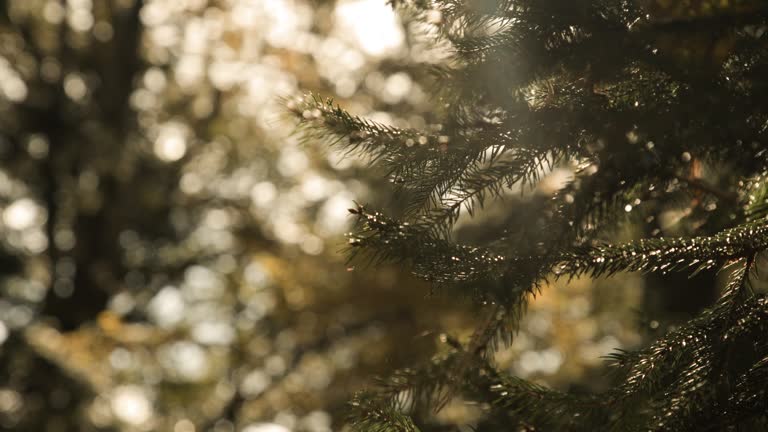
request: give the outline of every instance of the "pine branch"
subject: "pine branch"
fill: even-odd
[[[327,101],[314,98],[301,104],[289,104],[289,108],[300,120],[299,124],[304,139],[321,139],[340,146],[347,152],[369,155],[372,163],[384,167],[400,188],[411,191],[414,199],[411,208],[413,214],[439,207],[433,211],[434,223],[446,230],[458,215],[462,207],[471,209],[475,203],[481,203],[487,195],[501,195],[504,186],[535,181],[541,168],[563,158],[562,151],[552,147],[537,149],[516,146],[516,134],[496,128],[485,128],[479,131],[465,128],[438,135],[423,133],[410,129],[399,129],[356,117]]]
[[[349,238],[351,260],[366,258],[371,262],[408,262],[414,275],[420,278],[434,283],[439,286],[492,280],[501,276],[503,257],[487,249],[456,244],[442,239],[435,235],[429,222],[419,223],[398,222],[377,212],[370,212],[362,206],[349,210],[358,217],[360,230]]]
[[[291,114],[297,119],[302,138],[306,140],[314,139],[327,142],[329,146],[341,146],[346,152],[370,156],[373,162],[380,161],[384,162],[396,159],[422,158],[430,152],[434,152],[439,137],[412,129],[400,129],[355,116],[335,105],[332,99],[324,100],[317,96],[311,94],[297,101],[287,100],[285,104]]]
[[[768,174],[764,173],[755,177],[748,182],[745,188],[747,199],[747,203],[744,208],[744,212],[745,216],[748,221],[753,221],[761,219],[765,219],[768,214]]]
[[[505,415],[523,425],[527,425],[543,430],[589,431],[594,430],[595,425],[606,425],[612,414],[610,400],[600,395],[579,395],[556,391],[516,377],[506,376],[490,388],[498,396],[493,402],[495,410],[503,410]]]
[[[539,181],[541,173],[551,169],[559,162],[568,158],[567,150],[545,149],[530,149],[518,148],[504,153],[509,157],[501,156],[486,166],[467,169],[457,181],[443,195],[441,202],[442,207],[429,211],[427,218],[438,232],[447,232],[460,215],[463,208],[472,216],[476,205],[482,207],[488,197],[502,197],[506,190],[517,184],[524,188]]]
[[[382,402],[380,398],[373,394],[364,392],[358,394],[350,403],[350,411],[348,415],[350,425],[353,431],[360,432],[419,432],[419,428],[416,426],[411,418],[400,411],[397,406],[388,401]]]
[[[521,423],[547,430],[594,430],[595,425],[603,425],[606,430],[681,430],[702,414],[701,407],[708,407],[721,396],[732,358],[729,354],[735,344],[752,339],[768,325],[768,313],[765,297],[756,297],[746,300],[740,299],[746,291],[752,260],[741,260],[737,271],[732,274],[728,287],[716,305],[685,326],[664,336],[649,348],[639,352],[612,355],[616,367],[626,370],[622,382],[615,388],[599,395],[582,395],[563,393],[535,385],[515,377],[504,377],[491,388],[498,395],[493,405]],[[731,401],[735,405],[749,396],[738,388],[745,382],[743,378],[732,389]],[[747,368],[747,373],[760,369],[762,360]],[[758,358],[768,353],[768,344],[763,344],[758,354]],[[723,407],[719,415],[730,416],[730,408]]]
[[[351,412],[351,424],[366,427],[380,427],[382,431],[397,430],[409,431],[413,429],[386,429],[386,427],[405,427],[413,424],[411,418],[439,411],[454,397],[463,397],[468,400],[492,402],[496,396],[492,389],[500,380],[501,375],[482,354],[472,349],[472,341],[466,347],[448,335],[440,337],[447,345],[449,350],[414,368],[400,369],[380,381],[375,388],[358,394],[353,402],[356,409]],[[359,428],[361,432],[367,429]]]
[[[710,237],[645,239],[620,245],[582,246],[543,256],[506,257],[488,249],[456,244],[442,239],[435,234],[430,219],[422,224],[401,223],[378,213],[370,213],[363,207],[350,210],[358,216],[362,226],[359,232],[350,238],[353,259],[362,254],[374,261],[408,262],[414,275],[443,287],[476,288],[492,288],[489,292],[472,292],[477,295],[493,293],[496,298],[519,298],[508,291],[516,286],[524,291],[526,282],[533,288],[552,270],[556,276],[578,276],[587,274],[593,277],[608,276],[620,271],[667,272],[693,269],[694,273],[717,266],[726,261],[750,256],[768,248],[768,228],[763,221],[750,222],[727,230]],[[506,293],[497,291],[499,286],[506,286]],[[516,275],[517,279],[510,279],[509,275]],[[510,286],[512,280],[519,282]]]
[[[729,260],[751,256],[768,248],[768,227],[764,221],[755,221],[725,230],[711,237],[644,239],[618,246],[608,245],[576,248],[563,256],[563,262],[555,270],[555,274],[566,274],[574,276],[587,274],[592,277],[609,276],[619,271],[666,272],[693,269],[697,272],[712,268]]]
[[[688,417],[699,415],[701,406],[711,406],[710,401],[721,393],[730,367],[731,351],[736,343],[750,338],[759,328],[768,324],[764,297],[755,297],[744,300],[752,258],[739,261],[737,270],[732,274],[726,290],[713,308],[709,309],[681,328],[666,335],[647,349],[637,353],[613,356],[627,370],[624,380],[617,390],[617,398],[635,400],[645,394],[653,396],[648,409],[652,415],[649,420],[652,430],[676,430],[691,421]]]

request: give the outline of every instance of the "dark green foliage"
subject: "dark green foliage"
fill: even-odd
[[[350,422],[355,429],[375,432],[418,432],[419,430],[414,424],[410,417],[402,413],[399,407],[390,400],[382,400],[376,395],[361,393],[350,403],[353,408]]]
[[[358,431],[415,431],[418,421],[429,426],[429,411],[458,395],[485,407],[479,430],[616,431],[675,430],[752,430],[765,425],[768,375],[768,299],[750,288],[760,277],[761,256],[768,247],[766,157],[768,113],[768,6],[761,2],[715,2],[513,0],[491,1],[436,0],[394,3],[423,19],[438,10],[441,18],[435,33],[454,48],[450,63],[436,68],[435,112],[443,123],[430,131],[402,130],[357,118],[330,102],[314,97],[291,106],[307,136],[366,155],[392,179],[407,204],[405,213],[396,220],[362,206],[351,210],[359,219],[359,231],[350,236],[351,258],[404,263],[413,274],[449,291],[478,298],[491,312],[472,338],[461,342],[448,338],[451,353],[416,369],[394,374],[379,390],[358,396],[351,424]],[[509,336],[522,308],[548,277],[609,276],[621,271],[692,273],[723,267],[731,280],[717,302],[694,319],[638,352],[618,352],[610,358],[616,379],[614,388],[596,396],[553,391],[495,370],[490,355],[500,335]],[[568,184],[547,193],[551,199],[530,198],[529,205],[505,208],[510,217],[491,240],[469,245],[456,242],[455,225],[464,210],[469,214],[518,190],[525,195],[556,167],[576,167]],[[654,224],[662,210],[677,208],[688,222],[682,237],[657,236],[618,245],[605,241],[606,236],[628,219]],[[397,402],[407,394],[411,404]]]

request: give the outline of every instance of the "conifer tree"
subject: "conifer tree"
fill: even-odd
[[[477,431],[688,431],[761,430],[768,425],[768,297],[759,290],[762,253],[768,246],[768,189],[766,140],[768,131],[768,6],[759,0],[714,1],[606,0],[401,0],[392,5],[434,27],[436,43],[448,43],[452,54],[447,64],[432,68],[435,75],[434,110],[441,126],[423,130],[393,127],[361,118],[316,95],[290,106],[308,139],[318,139],[370,157],[374,166],[387,172],[407,206],[399,214],[362,206],[351,209],[360,226],[349,238],[351,258],[398,263],[448,296],[476,298],[483,315],[469,340],[444,336],[448,348],[425,363],[392,373],[378,387],[354,397],[350,422],[353,430],[368,432],[438,430],[430,415],[455,396],[479,405],[485,413],[475,426]],[[561,392],[526,381],[495,368],[492,355],[499,341],[509,341],[528,302],[547,281],[578,276],[609,277],[620,271],[694,274],[715,269],[729,278],[718,299],[694,318],[637,352],[618,351],[608,356],[614,387],[597,395]],[[506,196],[510,189],[530,190],[554,167],[577,166],[573,179],[550,196],[506,207],[507,221],[489,241],[461,244],[455,236],[456,220]],[[609,232],[630,219],[655,224],[659,210],[685,201],[691,229],[677,237],[656,235],[622,244],[610,241]]]

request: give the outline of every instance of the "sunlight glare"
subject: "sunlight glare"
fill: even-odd
[[[378,57],[383,57],[397,51],[403,44],[405,39],[399,19],[393,9],[384,2],[377,0],[346,0],[339,3],[336,9],[336,16],[338,28],[343,29],[344,35],[349,34],[353,43],[357,44],[362,51],[371,56]]]

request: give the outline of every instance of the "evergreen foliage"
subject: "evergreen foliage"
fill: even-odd
[[[377,389],[357,396],[350,424],[358,431],[438,430],[428,415],[455,395],[484,407],[484,417],[476,426],[479,431],[647,431],[755,430],[767,425],[768,377],[768,298],[755,288],[763,251],[768,247],[768,186],[766,152],[768,116],[768,5],[759,1],[508,0],[490,1],[440,0],[394,1],[394,5],[425,21],[435,22],[436,38],[453,47],[449,64],[435,68],[435,111],[442,124],[430,130],[400,129],[359,118],[324,99],[313,96],[291,106],[307,139],[323,139],[346,150],[369,156],[393,181],[407,205],[405,213],[392,218],[362,205],[350,210],[359,220],[359,230],[350,236],[350,255],[378,262],[399,262],[438,288],[479,299],[486,316],[471,339],[462,342],[446,336],[447,352],[416,368],[396,372]],[[616,377],[613,389],[594,395],[554,391],[495,369],[491,355],[498,341],[512,337],[521,310],[547,279],[586,275],[595,278],[623,271],[694,273],[720,268],[730,278],[717,303],[639,352],[617,352],[608,358]],[[574,178],[547,199],[507,210],[511,215],[493,240],[482,244],[461,244],[454,236],[457,219],[519,188],[524,194],[554,167],[576,166]],[[659,210],[683,201],[699,222],[679,239],[657,235],[620,245],[605,241],[607,233],[630,217],[654,222]]]

